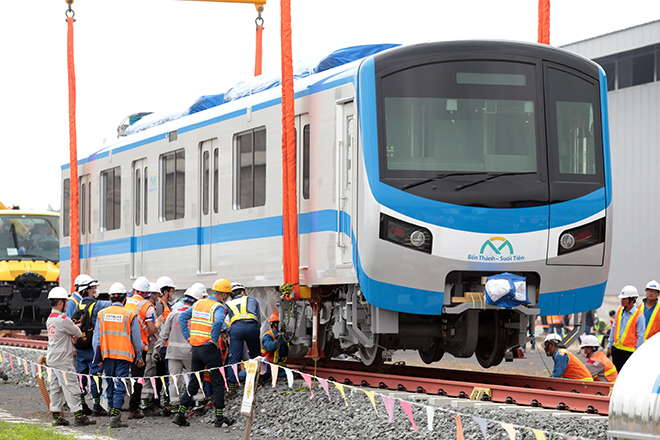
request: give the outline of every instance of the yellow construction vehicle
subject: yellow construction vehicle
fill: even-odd
[[[47,295],[50,290],[59,284],[59,214],[54,212],[36,212],[20,210],[17,206],[9,208],[0,201],[0,330],[23,330],[30,334],[38,334],[45,326],[45,322],[51,310]]]

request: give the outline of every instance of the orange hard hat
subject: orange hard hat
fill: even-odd
[[[277,311],[273,313],[272,314],[270,317],[269,322],[279,322],[280,318],[280,316],[279,311]]]

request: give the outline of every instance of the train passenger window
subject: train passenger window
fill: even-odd
[[[266,183],[266,128],[260,128],[234,136],[235,156],[236,160],[235,165],[236,170],[234,184],[235,189],[234,194],[234,205],[236,209],[243,209],[265,205]]]
[[[62,228],[63,236],[69,237],[70,219],[70,179],[65,179],[63,183],[62,199]]]
[[[218,213],[219,189],[219,152],[218,148],[214,148],[213,171],[213,176],[214,174],[213,183],[213,207],[214,213]]]
[[[303,146],[302,150],[303,156],[302,191],[303,195],[303,199],[309,199],[309,191],[310,169],[310,125],[308,124],[303,127]]]
[[[120,229],[121,217],[121,170],[119,166],[111,169],[101,172],[101,204],[101,228],[105,231]]]
[[[210,176],[210,158],[209,151],[204,151],[202,161],[202,209],[203,215],[208,215],[209,211],[209,198],[210,184],[209,180]]]
[[[87,201],[87,185],[84,183],[81,184],[80,203],[80,233],[85,236],[87,219],[86,217],[87,211],[86,207]]]
[[[143,184],[144,192],[144,199],[143,203],[144,219],[144,224],[146,225],[148,221],[148,214],[147,216],[148,208],[148,202],[147,204],[148,199],[147,194],[148,196],[148,167],[146,167],[145,166],[143,175],[144,177],[144,186]]]
[[[161,192],[160,215],[161,222],[183,218],[185,213],[185,149],[180,149],[175,151],[163,154],[160,156]]]

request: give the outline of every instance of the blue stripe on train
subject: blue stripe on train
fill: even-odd
[[[277,216],[268,218],[217,225],[211,227],[193,228],[108,240],[80,245],[80,254],[82,259],[132,253],[142,251],[149,251],[213,243],[217,243],[282,236],[282,216]],[[339,216],[337,210],[323,210],[298,215],[299,232],[305,234],[338,230],[337,224],[339,220],[339,230],[350,236],[351,226],[351,216],[342,210]],[[70,246],[60,247],[60,261],[70,261]]]

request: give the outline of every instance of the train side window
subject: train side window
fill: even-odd
[[[148,187],[149,183],[148,176],[148,167],[145,167],[143,173],[144,183],[143,187],[144,189],[143,212],[144,210],[144,225],[147,225],[148,221],[148,202],[147,204],[148,199],[147,194],[148,196]]]
[[[214,174],[213,183],[213,199],[214,213],[218,214],[219,196],[219,149],[215,147],[214,152],[213,176]]]
[[[234,203],[235,209],[243,209],[265,205],[266,187],[266,128],[260,128],[243,133],[234,136],[235,158],[234,197],[235,199]]]
[[[310,170],[310,125],[308,124],[303,127],[303,146],[302,150],[303,160],[302,189],[303,195],[303,199],[309,199],[309,192]]]
[[[87,186],[85,183],[81,183],[80,206],[80,233],[85,236],[86,230],[87,219],[86,217],[87,211],[86,207],[87,201]]]
[[[141,186],[141,168],[136,168],[135,171],[135,183],[134,187],[135,191],[135,198],[134,196],[135,204],[134,210],[135,214],[135,225],[140,226],[142,216],[141,215],[141,197],[142,193]]]
[[[66,179],[63,181],[63,185],[62,198],[63,196],[62,205],[62,230],[63,236],[67,237],[70,235],[69,231],[70,225],[70,221],[69,217],[70,213],[70,179]]]
[[[163,154],[160,157],[161,190],[160,217],[161,221],[168,221],[183,218],[185,213],[185,149],[181,149]]]
[[[121,167],[117,167],[101,172],[101,226],[102,230],[106,231],[119,229],[121,216]]]
[[[210,158],[209,151],[203,151],[202,166],[202,207],[203,215],[208,215],[209,211],[209,198],[210,184],[209,180],[210,176]]]

